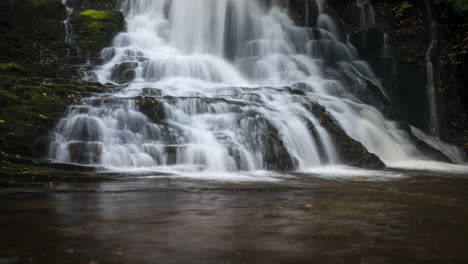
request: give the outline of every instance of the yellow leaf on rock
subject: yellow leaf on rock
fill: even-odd
[[[308,208],[312,208],[313,205],[309,203],[310,204],[305,204],[304,207]]]
[[[43,93],[44,96],[47,96],[47,93]]]
[[[5,120],[0,120],[0,123],[5,123]]]

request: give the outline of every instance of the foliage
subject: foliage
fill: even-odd
[[[451,23],[467,23],[468,19],[468,0],[434,0],[434,10],[437,15],[438,19],[443,20],[454,21]]]
[[[77,15],[84,16],[88,16],[92,19],[97,20],[103,20],[110,19],[114,17],[114,12],[110,11],[102,11],[89,9],[81,12]]]
[[[407,1],[405,1],[400,4],[394,7],[393,7],[392,11],[394,12],[396,17],[400,17],[403,16],[405,11],[410,8],[414,6]]]
[[[0,71],[19,71],[23,70],[23,68],[20,64],[12,62],[7,62],[9,63],[0,63]]]
[[[468,0],[435,0],[434,3],[437,4],[449,4],[451,7],[453,12],[459,14],[463,13],[468,12]]]

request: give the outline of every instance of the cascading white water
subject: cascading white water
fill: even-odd
[[[72,106],[56,128],[50,148],[51,158],[58,162],[89,164],[115,169],[136,168],[149,169],[162,166],[171,166],[180,170],[217,172],[234,171],[252,171],[266,169],[304,169],[342,162],[330,135],[319,119],[308,110],[307,106],[313,103],[323,105],[348,135],[362,143],[372,152],[377,154],[388,166],[423,156],[411,143],[406,133],[398,128],[397,124],[386,120],[375,107],[361,103],[360,96],[368,91],[367,83],[381,87],[368,65],[359,59],[353,45],[340,41],[336,24],[323,10],[323,0],[315,1],[320,11],[317,21],[317,28],[304,28],[296,26],[284,8],[274,3],[266,7],[255,0],[126,0],[121,3],[127,22],[127,31],[116,36],[112,46],[101,51],[105,63],[94,71],[101,82],[125,82],[120,91],[85,99],[80,105]],[[152,107],[149,114],[144,109],[149,103]],[[304,96],[290,91],[299,90]]]
[[[367,28],[374,25],[375,23],[375,12],[371,0],[356,0],[356,5],[358,6],[360,15],[360,28],[362,29]]]
[[[429,105],[429,111],[430,115],[429,120],[429,133],[433,136],[439,136],[439,120],[437,108],[436,93],[435,81],[434,74],[434,65],[432,61],[432,57],[437,39],[437,23],[433,17],[431,8],[429,3],[425,2],[427,11],[428,18],[430,25],[430,39],[431,41],[428,49],[425,55],[426,65],[426,89],[428,97]]]
[[[65,6],[67,13],[67,17],[65,21],[64,19],[65,33],[65,42],[69,43],[73,43],[72,35],[73,33],[73,28],[71,24],[71,15],[73,12],[73,8],[72,8],[67,5],[67,1],[69,0],[62,0],[61,3]]]
[[[425,142],[429,145],[440,151],[452,161],[452,162],[462,164],[460,163],[464,163],[464,158],[461,150],[455,146],[446,143],[440,140],[439,138],[433,137],[425,133],[419,129],[415,127],[411,127],[413,134],[421,140]]]

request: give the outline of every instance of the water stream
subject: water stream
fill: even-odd
[[[67,13],[67,17],[65,21],[64,19],[65,31],[65,42],[69,43],[69,44],[73,43],[72,34],[73,36],[73,27],[71,23],[71,16],[73,12],[73,8],[72,8],[67,5],[67,1],[69,0],[63,0],[61,1],[64,6],[65,6]]]
[[[435,52],[438,35],[437,30],[438,26],[436,21],[434,20],[431,8],[428,2],[425,2],[427,11],[427,14],[430,26],[429,28],[430,38],[430,44],[428,49],[425,55],[426,65],[426,88],[428,97],[429,105],[429,133],[433,136],[439,136],[439,120],[437,107],[435,82],[434,71],[435,71],[433,61],[433,53]]]
[[[274,170],[304,170],[344,163],[328,131],[310,110],[311,105],[322,105],[349,136],[363,144],[369,151],[378,155],[388,167],[415,161],[416,168],[428,159],[412,143],[406,131],[400,130],[397,123],[387,120],[374,106],[364,103],[362,99],[370,91],[369,84],[383,91],[381,85],[366,62],[360,60],[354,47],[340,38],[341,33],[332,17],[327,14],[322,0],[312,1],[320,10],[315,28],[298,27],[289,16],[287,8],[276,2],[266,5],[263,1],[241,0],[124,0],[121,5],[127,24],[127,30],[114,38],[113,45],[102,51],[103,65],[94,69],[99,82],[123,84],[121,90],[88,98],[78,105],[72,106],[57,126],[50,147],[50,158],[56,162],[73,163],[103,167],[112,170],[150,170],[166,168],[176,171],[200,172],[224,172]]]

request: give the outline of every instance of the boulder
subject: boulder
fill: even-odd
[[[135,69],[137,68],[138,64],[137,62],[125,62],[114,66],[112,70],[112,72],[111,79],[117,83],[127,83],[135,79],[136,78],[136,74]]]
[[[380,159],[377,155],[369,152],[364,145],[348,136],[345,132],[331,116],[329,115],[324,107],[314,103],[307,106],[309,110],[316,117],[324,128],[328,131],[334,142],[337,152],[339,155],[341,160],[346,164],[352,166],[367,168],[378,169],[385,168],[385,164]],[[310,132],[314,134],[315,130]]]
[[[157,123],[165,119],[165,115],[164,106],[162,102],[151,97],[138,97],[133,99],[141,112],[147,116],[150,120]]]

